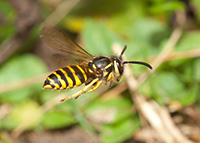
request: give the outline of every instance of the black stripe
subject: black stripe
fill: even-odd
[[[61,76],[61,80],[62,78],[64,80],[66,84],[66,89],[68,86],[69,85],[67,80],[66,77],[62,71],[58,70],[55,72]]]
[[[71,78],[71,79],[73,82],[73,86],[77,85],[76,84],[76,82],[74,77],[71,71],[68,67],[64,67],[66,68],[63,68],[64,72],[65,70],[69,78]]]
[[[113,72],[108,72],[108,73],[105,77],[105,79],[109,78],[107,77]]]
[[[48,77],[50,78],[55,82],[53,83],[57,83],[59,86],[60,88],[62,86],[58,78],[55,74],[52,74]]]
[[[78,77],[80,79],[81,83],[84,83],[85,81],[85,79],[83,74],[77,66],[71,66],[71,67],[75,72],[75,73]],[[84,70],[81,66],[80,68],[83,70]]]
[[[113,70],[112,66],[112,65],[105,70],[108,72],[112,72],[112,68]]]
[[[84,66],[79,65],[79,66],[85,73],[87,76],[86,71],[84,67]]]
[[[56,87],[52,84],[54,83],[51,83],[47,78],[44,83],[44,87],[46,85],[50,85],[52,87],[50,88],[54,88]]]
[[[113,69],[113,65],[109,66],[106,70],[108,73],[105,78],[107,79],[110,74],[112,73]]]

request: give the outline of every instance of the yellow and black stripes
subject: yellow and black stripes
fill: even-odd
[[[61,78],[59,78],[60,80],[61,82],[62,80],[62,86],[59,87],[63,87],[61,88],[66,89],[69,85],[69,83],[67,79],[66,74],[62,69],[60,69],[56,71],[56,74],[60,76],[56,76]]]
[[[114,77],[113,72],[113,63],[108,64],[105,68],[105,70],[103,74],[104,79],[108,82],[109,81],[113,80],[113,75]]]
[[[81,65],[73,65],[71,66],[67,66],[63,68],[57,70],[47,77],[43,85],[43,88],[46,89],[66,89],[75,87],[80,85],[86,82],[87,80],[87,74],[85,68]]]

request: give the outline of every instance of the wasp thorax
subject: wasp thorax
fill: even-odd
[[[100,69],[104,68],[111,63],[110,59],[106,57],[102,56],[100,56],[93,59],[93,69],[95,66],[96,69]]]

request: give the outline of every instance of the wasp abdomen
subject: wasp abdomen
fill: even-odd
[[[72,88],[80,85],[86,82],[87,80],[87,75],[86,71],[84,67],[80,65],[70,65],[72,66],[67,66],[63,68],[57,70],[47,77],[43,85],[43,88],[46,89],[58,89],[56,90]]]

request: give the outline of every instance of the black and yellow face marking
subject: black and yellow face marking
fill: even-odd
[[[55,50],[59,50],[59,54],[55,54],[57,58],[61,51],[63,54],[59,56],[62,58],[64,53],[66,56],[63,60],[67,59],[72,61],[78,61],[80,63],[67,66],[59,69],[54,72],[47,77],[43,85],[43,89],[54,89],[59,90],[73,88],[81,85],[85,82],[85,86],[81,90],[70,96],[61,100],[62,102],[69,99],[73,97],[76,99],[83,94],[89,92],[96,90],[103,82],[103,81],[112,83],[112,81],[118,81],[120,80],[124,70],[124,65],[129,63],[134,64],[140,64],[149,67],[151,70],[152,68],[150,65],[144,62],[136,61],[122,61],[122,56],[125,51],[127,47],[125,46],[121,53],[119,57],[117,56],[106,57],[104,56],[98,56],[96,57],[90,54],[82,48],[79,45],[72,41],[62,33],[56,29],[51,27],[45,27],[41,30],[41,34],[40,36],[43,41],[50,47]]]

